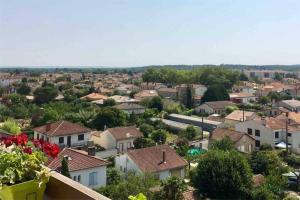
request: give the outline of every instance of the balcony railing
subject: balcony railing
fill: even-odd
[[[110,199],[81,184],[54,171],[53,172],[52,170],[50,179],[47,185],[45,193],[44,200],[110,200]]]

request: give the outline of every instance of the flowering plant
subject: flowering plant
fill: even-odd
[[[48,179],[48,172],[44,166],[46,159],[46,155],[52,157],[56,157],[59,152],[59,147],[55,144],[51,144],[48,142],[41,140],[35,140],[29,141],[27,135],[23,133],[13,136],[0,138],[0,188],[5,185],[12,185],[24,182],[35,179],[40,181],[40,183],[46,179]]]

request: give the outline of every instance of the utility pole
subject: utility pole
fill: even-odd
[[[203,116],[202,114],[202,122],[201,120],[202,126],[201,130],[202,134],[202,141],[204,137],[204,134],[203,129],[204,127],[203,128],[204,124],[203,120],[204,122]]]
[[[288,118],[289,114],[290,113],[286,112],[286,156],[288,156],[288,123],[289,119]]]

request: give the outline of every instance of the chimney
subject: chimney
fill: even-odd
[[[162,152],[163,154],[162,163],[166,163],[166,151],[164,149]]]
[[[46,130],[47,132],[51,130],[51,124],[49,123],[47,124],[46,125]]]
[[[93,156],[95,156],[96,150],[97,149],[93,146],[94,147],[88,147],[88,155]]]

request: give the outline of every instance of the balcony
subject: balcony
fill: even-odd
[[[110,199],[98,193],[91,189],[84,186],[79,183],[72,180],[52,170],[50,179],[47,185],[47,187],[45,193],[44,200],[110,200]]]

